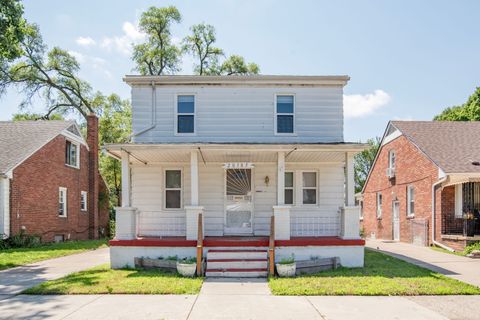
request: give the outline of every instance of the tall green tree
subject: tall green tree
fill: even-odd
[[[473,94],[471,95],[465,103],[459,106],[449,107],[443,110],[440,114],[435,116],[433,120],[444,121],[480,121],[480,87],[477,87]]]
[[[22,52],[21,43],[27,30],[27,24],[23,16],[23,6],[19,0],[2,0],[0,7],[0,62],[10,61],[21,56]]]
[[[151,7],[146,11],[142,13],[139,24],[140,30],[145,33],[147,38],[145,42],[134,46],[133,51],[133,59],[136,64],[136,69],[143,75],[151,75],[174,74],[180,70],[181,54],[181,49],[172,43],[171,34],[171,28],[172,24],[181,22],[181,16],[177,8],[173,6],[160,8]]]
[[[46,118],[44,114],[36,113],[22,112],[24,113],[19,113],[13,114],[12,119],[14,121],[36,120],[64,120],[64,118],[62,115],[53,113],[53,114],[48,115],[50,116]]]
[[[355,188],[355,192],[360,192],[363,188],[380,146],[381,138],[377,137],[374,139],[368,139],[367,142],[370,147],[355,156],[354,161],[354,172]]]
[[[248,75],[257,74],[261,71],[258,65],[254,63],[246,63],[244,57],[237,55],[232,55],[223,62],[220,69],[220,73],[226,75]]]

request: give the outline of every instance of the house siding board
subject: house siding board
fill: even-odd
[[[134,137],[134,142],[141,143],[176,142],[253,142],[278,143],[301,142],[343,142],[343,89],[339,87],[292,87],[286,88],[264,87],[252,88],[248,87],[192,86],[185,87],[179,86],[166,87],[156,86],[156,126],[150,130]],[[180,94],[192,94],[196,95],[196,134],[192,136],[175,135],[174,121],[175,109],[175,95]],[[274,129],[275,94],[295,94],[295,120],[296,136],[275,136]],[[136,87],[132,87],[133,124],[133,131],[138,132],[151,126],[152,122],[152,91],[151,87]]]

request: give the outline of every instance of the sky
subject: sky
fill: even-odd
[[[419,0],[386,1],[374,0],[330,1],[218,0],[182,1],[84,0],[80,1],[28,0],[24,2],[26,20],[38,24],[48,47],[58,46],[67,50],[77,58],[81,65],[80,76],[91,83],[94,89],[106,94],[115,93],[129,99],[130,89],[122,80],[123,75],[135,73],[131,55],[131,44],[141,42],[144,37],[137,27],[140,14],[150,6],[176,6],[182,14],[182,22],[172,28],[173,40],[179,42],[188,32],[191,25],[202,22],[212,24],[217,30],[217,46],[223,49],[227,55],[238,54],[259,65],[261,74],[307,75],[349,75],[351,79],[344,90],[345,128],[345,140],[355,142],[382,135],[388,120],[430,120],[446,107],[462,104],[480,83],[480,50],[478,14],[480,10],[480,1]],[[21,93],[12,88],[0,101],[0,120],[9,120],[21,101]],[[192,74],[192,59],[185,56],[181,74]],[[29,110],[41,111],[43,107],[39,101]]]

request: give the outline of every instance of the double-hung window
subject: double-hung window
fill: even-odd
[[[165,170],[165,209],[180,209],[182,206],[182,174],[181,170]]]
[[[81,191],[80,204],[80,210],[83,211],[87,211],[87,194],[89,194],[85,191]]]
[[[381,218],[382,216],[382,195],[381,193],[377,193],[376,196],[376,212],[377,218]]]
[[[315,172],[303,172],[302,175],[302,188],[303,200],[303,204],[317,204],[317,173]]]
[[[79,146],[76,144],[72,142],[67,140],[66,143],[65,154],[66,158],[65,163],[70,166],[79,168]]]
[[[295,111],[294,100],[294,95],[276,95],[276,102],[276,134],[293,134],[295,129],[294,120]]]
[[[408,186],[407,189],[407,216],[414,216],[414,187],[412,186]]]
[[[285,172],[285,176],[284,189],[285,187],[284,203],[287,205],[293,205],[294,199],[294,172]]]
[[[58,212],[58,216],[61,217],[66,217],[67,215],[67,188],[61,187],[59,189],[59,200],[58,205],[59,203]]]
[[[176,131],[177,129],[177,134],[191,134],[195,133],[195,95],[178,95],[177,98],[177,126]]]
[[[395,168],[395,163],[396,157],[395,152],[394,150],[390,150],[388,154],[389,156],[389,168],[394,170]]]

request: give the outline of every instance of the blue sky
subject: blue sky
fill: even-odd
[[[345,88],[345,140],[357,141],[381,135],[389,119],[429,120],[445,107],[463,103],[480,83],[480,49],[478,16],[480,1],[377,1],[303,1],[243,0],[163,1],[89,0],[77,1],[29,0],[24,2],[26,19],[39,25],[45,41],[50,47],[56,45],[68,50],[78,58],[82,66],[81,76],[90,82],[95,89],[107,93],[115,92],[126,98],[130,97],[129,87],[122,82],[122,75],[133,73],[129,44],[143,38],[135,27],[140,13],[151,5],[159,6],[176,5],[182,14],[183,22],[172,29],[176,41],[183,38],[192,24],[206,22],[215,26],[217,31],[217,44],[228,54],[239,54],[260,65],[262,74],[324,75],[347,74],[352,78]],[[21,96],[14,89],[0,100],[0,120],[7,120],[17,111]],[[192,70],[191,59],[185,58],[182,73],[189,74]],[[32,110],[42,110],[39,102]]]

